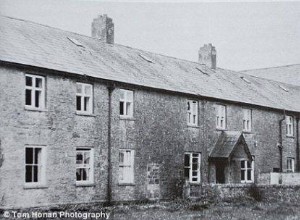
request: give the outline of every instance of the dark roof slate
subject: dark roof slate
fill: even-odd
[[[135,85],[201,96],[268,107],[278,109],[282,109],[300,112],[300,87],[285,84],[273,81],[250,76],[246,74],[226,70],[219,68],[214,71],[198,63],[152,53],[116,44],[112,45],[103,43],[96,39],[89,37],[23,20],[0,16],[0,61],[15,63],[71,73],[81,75],[87,75],[93,77]],[[281,89],[282,84],[288,89],[288,92]],[[76,44],[69,39],[75,39]],[[241,78],[246,78],[246,81]]]
[[[229,158],[237,146],[238,144],[242,142],[245,146],[246,144],[247,153],[251,158],[251,154],[248,147],[243,135],[242,132],[236,131],[223,131],[219,137],[211,153],[210,154],[210,158],[227,159]]]

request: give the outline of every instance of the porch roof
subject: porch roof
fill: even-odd
[[[232,154],[240,142],[241,143],[242,143],[244,147],[246,153],[251,159],[251,154],[248,146],[242,133],[243,132],[237,131],[223,131],[221,134],[210,155],[210,159],[212,160],[217,159],[226,159],[230,158]]]

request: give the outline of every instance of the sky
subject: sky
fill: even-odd
[[[115,26],[115,43],[187,60],[198,61],[198,49],[205,44],[212,43],[217,49],[217,66],[223,68],[234,70],[243,70],[296,64],[300,64],[300,1],[286,2],[279,1],[259,2],[250,2],[226,1],[220,2],[212,1],[208,2],[202,1],[182,1],[178,0],[156,1],[145,0],[137,1],[129,0],[125,1],[119,0],[112,2],[105,1],[69,0],[0,0],[0,14],[7,16],[33,21],[38,23],[89,36],[91,35],[91,21],[100,14],[106,14],[113,19]]]

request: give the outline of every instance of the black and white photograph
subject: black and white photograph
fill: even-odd
[[[0,220],[18,219],[121,220],[293,220],[300,218],[300,1],[171,0],[0,0]]]

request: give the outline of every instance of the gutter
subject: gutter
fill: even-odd
[[[279,142],[278,146],[280,155],[280,172],[283,172],[283,144],[282,146],[283,141],[282,128],[282,123],[285,119],[286,115],[285,110],[283,110],[283,118],[279,120]]]
[[[107,139],[108,143],[108,171],[108,176],[107,181],[108,179],[107,186],[107,201],[108,205],[110,205],[112,201],[112,171],[111,154],[112,149],[111,140],[111,134],[112,108],[112,93],[115,88],[114,85],[108,85],[107,90],[108,88],[108,135]]]

